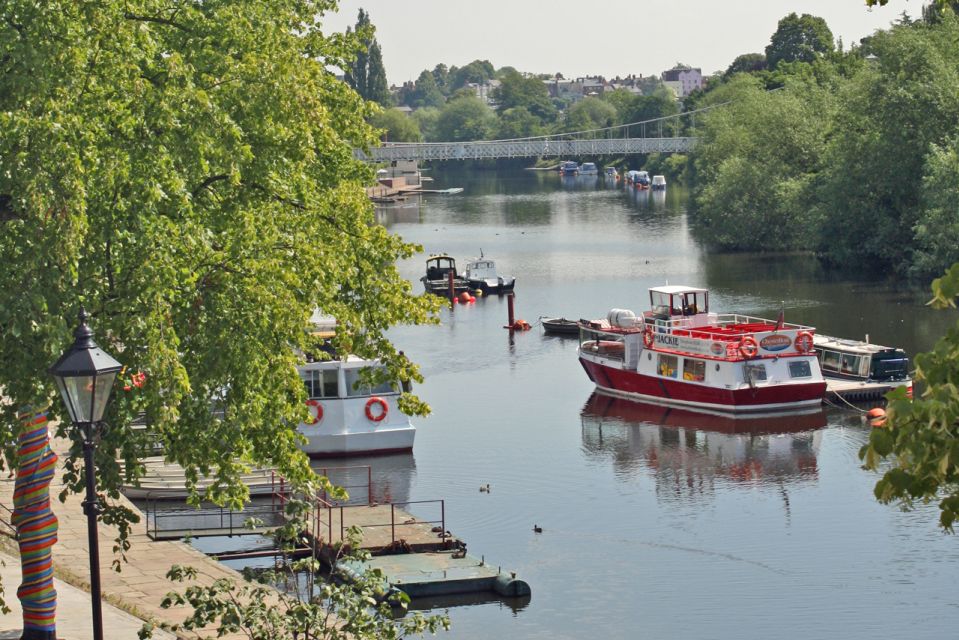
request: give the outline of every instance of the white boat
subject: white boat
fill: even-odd
[[[822,401],[827,387],[813,349],[815,331],[812,327],[736,314],[718,314],[709,312],[707,289],[682,286],[663,286],[649,289],[651,309],[638,316],[626,309],[612,309],[605,320],[581,322],[579,359],[588,376],[601,391],[627,398],[732,413],[788,410],[818,406]]]
[[[651,190],[666,190],[666,181],[664,175],[654,175],[652,179],[651,186]]]
[[[582,164],[579,168],[579,175],[598,175],[598,169],[595,163],[588,162]]]
[[[467,281],[471,290],[480,290],[485,294],[492,293],[501,294],[513,291],[516,279],[512,276],[502,276],[498,274],[494,260],[484,257],[481,250],[481,256],[467,262],[465,271],[460,278]]]
[[[363,370],[383,370],[381,363],[351,355],[343,358],[305,363],[299,367],[299,373],[306,386],[311,420],[298,425],[298,430],[307,440],[300,448],[311,457],[327,457],[393,453],[411,451],[414,443],[415,429],[408,416],[399,409],[398,400],[401,392],[398,383],[383,382],[372,385],[360,381]]]

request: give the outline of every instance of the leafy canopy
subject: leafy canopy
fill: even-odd
[[[238,476],[249,465],[275,466],[291,477],[310,476],[294,427],[306,416],[303,387],[296,368],[303,352],[318,351],[306,328],[316,307],[339,319],[336,351],[383,358],[396,378],[420,380],[417,368],[393,348],[385,333],[392,324],[429,322],[436,303],[415,295],[393,265],[418,249],[376,225],[363,186],[372,181],[372,170],[353,159],[353,148],[373,145],[376,133],[364,121],[373,109],[327,68],[347,68],[363,45],[355,35],[321,33],[322,14],[336,8],[335,0],[207,1],[170,4],[153,0],[106,0],[96,3],[47,3],[13,0],[4,4],[0,48],[0,384],[7,401],[0,406],[0,439],[15,441],[17,406],[46,404],[55,394],[47,368],[69,344],[81,302],[89,310],[98,343],[134,372],[146,372],[147,384],[134,392],[115,391],[98,450],[99,487],[114,494],[122,476],[114,452],[126,457],[128,478],[140,473],[130,421],[142,412],[166,448],[168,457],[186,467],[191,482],[201,473],[213,473],[219,481],[210,496],[238,504],[246,495]],[[413,397],[403,399],[408,412],[428,409]],[[59,400],[53,400],[54,413],[65,419]]]

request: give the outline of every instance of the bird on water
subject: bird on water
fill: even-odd
[[[533,529],[534,532],[537,533],[541,533],[543,532],[543,528],[536,524],[534,524]]]

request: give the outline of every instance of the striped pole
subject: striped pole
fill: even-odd
[[[57,455],[50,449],[46,410],[37,411],[26,409],[18,414],[21,425],[18,441],[18,464],[14,494],[14,513],[12,521],[17,530],[22,572],[22,583],[17,592],[23,610],[23,633],[20,640],[56,640],[56,593],[53,583],[52,547],[57,541],[58,521],[50,506],[49,485],[55,473]]]

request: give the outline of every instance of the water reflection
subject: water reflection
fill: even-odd
[[[657,496],[694,500],[714,493],[718,482],[730,485],[765,483],[779,484],[815,481],[818,475],[818,456],[826,415],[822,408],[809,413],[759,417],[732,417],[621,399],[594,392],[582,409],[582,447],[589,458],[610,460],[617,471],[626,475],[642,472],[655,478]]]
[[[410,500],[411,485],[416,475],[416,463],[412,452],[386,455],[354,457],[334,459],[311,459],[311,467],[319,474],[328,477],[333,484],[346,489],[350,496],[348,503],[355,504],[405,502]]]

